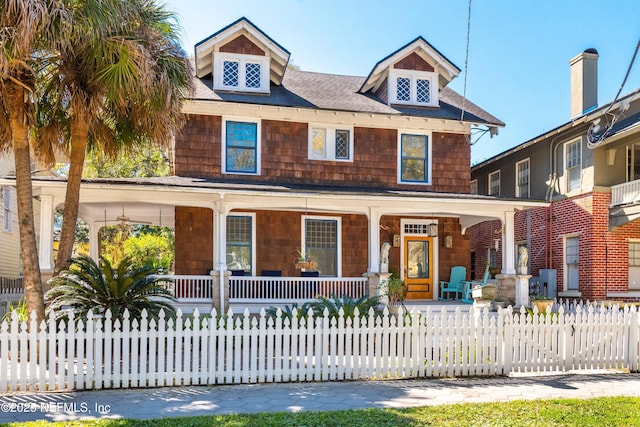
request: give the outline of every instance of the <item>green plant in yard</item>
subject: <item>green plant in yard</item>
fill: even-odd
[[[85,318],[90,310],[102,314],[110,310],[114,319],[121,319],[126,309],[132,318],[141,318],[142,311],[146,309],[150,317],[157,317],[163,308],[168,317],[173,316],[175,311],[171,303],[174,299],[170,291],[161,284],[169,279],[156,277],[158,270],[150,266],[135,266],[129,258],[123,259],[117,267],[113,268],[110,262],[102,258],[99,264],[87,255],[73,258],[69,269],[62,271],[60,275],[50,280],[52,287],[46,294],[49,310],[53,310],[58,318],[64,317],[67,310],[73,311],[75,317]]]
[[[298,307],[297,303],[295,303],[281,307],[270,307],[265,311],[267,318],[271,318],[276,319],[278,310],[280,310],[282,319],[288,319],[291,325],[294,318],[294,310],[296,310],[296,320],[299,322],[301,318],[306,316],[308,312],[310,303],[307,302]]]
[[[407,288],[404,282],[401,278],[395,276],[391,276],[387,282],[386,287],[386,294],[388,298],[390,305],[396,305],[399,303],[403,303],[406,297],[407,293]]]
[[[5,313],[0,321],[5,321],[10,322],[12,319],[12,315],[15,311],[18,317],[18,322],[21,323],[25,322],[29,320],[29,312],[28,312],[26,300],[23,298],[18,301],[14,307],[13,303],[10,301],[8,304],[8,309],[6,313]]]
[[[340,309],[344,309],[344,318],[353,318],[355,315],[355,309],[358,308],[358,311],[361,317],[367,316],[371,308],[375,309],[379,302],[379,297],[369,297],[365,296],[358,298],[352,298],[346,295],[340,298],[332,294],[330,298],[319,296],[317,301],[311,302],[310,301],[309,306],[313,311],[315,317],[320,317],[324,315],[324,310],[327,309],[330,317],[338,317]]]

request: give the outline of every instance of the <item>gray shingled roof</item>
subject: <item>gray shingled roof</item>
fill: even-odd
[[[440,92],[440,108],[400,106],[389,106],[372,95],[358,93],[366,77],[317,73],[288,69],[285,74],[282,86],[272,85],[270,95],[239,93],[212,90],[212,76],[201,79],[196,78],[194,100],[210,100],[242,103],[330,110],[397,115],[405,115],[453,120],[460,120],[463,97],[445,86]],[[503,122],[466,99],[464,120],[469,122],[494,126],[504,126]]]

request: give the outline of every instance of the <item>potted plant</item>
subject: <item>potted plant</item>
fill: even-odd
[[[405,285],[403,280],[395,276],[393,276],[388,279],[386,288],[386,295],[389,301],[389,306],[394,306],[403,305],[403,301],[405,300],[407,293],[407,288]]]
[[[549,296],[539,295],[535,295],[530,298],[531,306],[532,308],[537,307],[539,313],[547,313],[547,307],[552,307],[554,303],[554,298]]]
[[[499,274],[500,274],[500,268],[496,266],[490,265],[489,268],[489,272],[491,279],[495,279],[496,275]]]
[[[294,264],[296,269],[312,270],[310,271],[316,270],[317,264],[317,260],[311,256],[308,250],[304,252],[300,251],[296,251],[297,255],[294,259]]]

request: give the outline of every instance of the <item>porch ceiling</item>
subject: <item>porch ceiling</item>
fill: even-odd
[[[129,224],[141,224],[160,225],[173,228],[175,219],[174,210],[174,206],[159,204],[127,201],[129,202],[120,202],[82,203],[79,207],[79,217],[88,222],[95,222],[100,226],[105,223],[108,225],[115,225],[126,219]]]

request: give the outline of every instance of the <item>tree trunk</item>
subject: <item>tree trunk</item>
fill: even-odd
[[[88,127],[87,120],[84,114],[77,113],[72,120],[71,125],[71,144],[70,161],[64,206],[62,226],[58,251],[56,259],[54,276],[56,276],[63,270],[68,268],[73,252],[73,248],[75,241],[75,235],[79,204],[81,182],[87,144],[88,142]]]
[[[24,109],[24,92],[22,88],[15,86],[8,90],[8,109],[10,113],[10,123],[15,162],[17,204],[18,212],[21,256],[23,264],[24,293],[27,307],[29,313],[35,312],[39,322],[45,318],[44,300],[39,263],[33,212],[33,194],[31,176],[31,164],[28,131]]]

